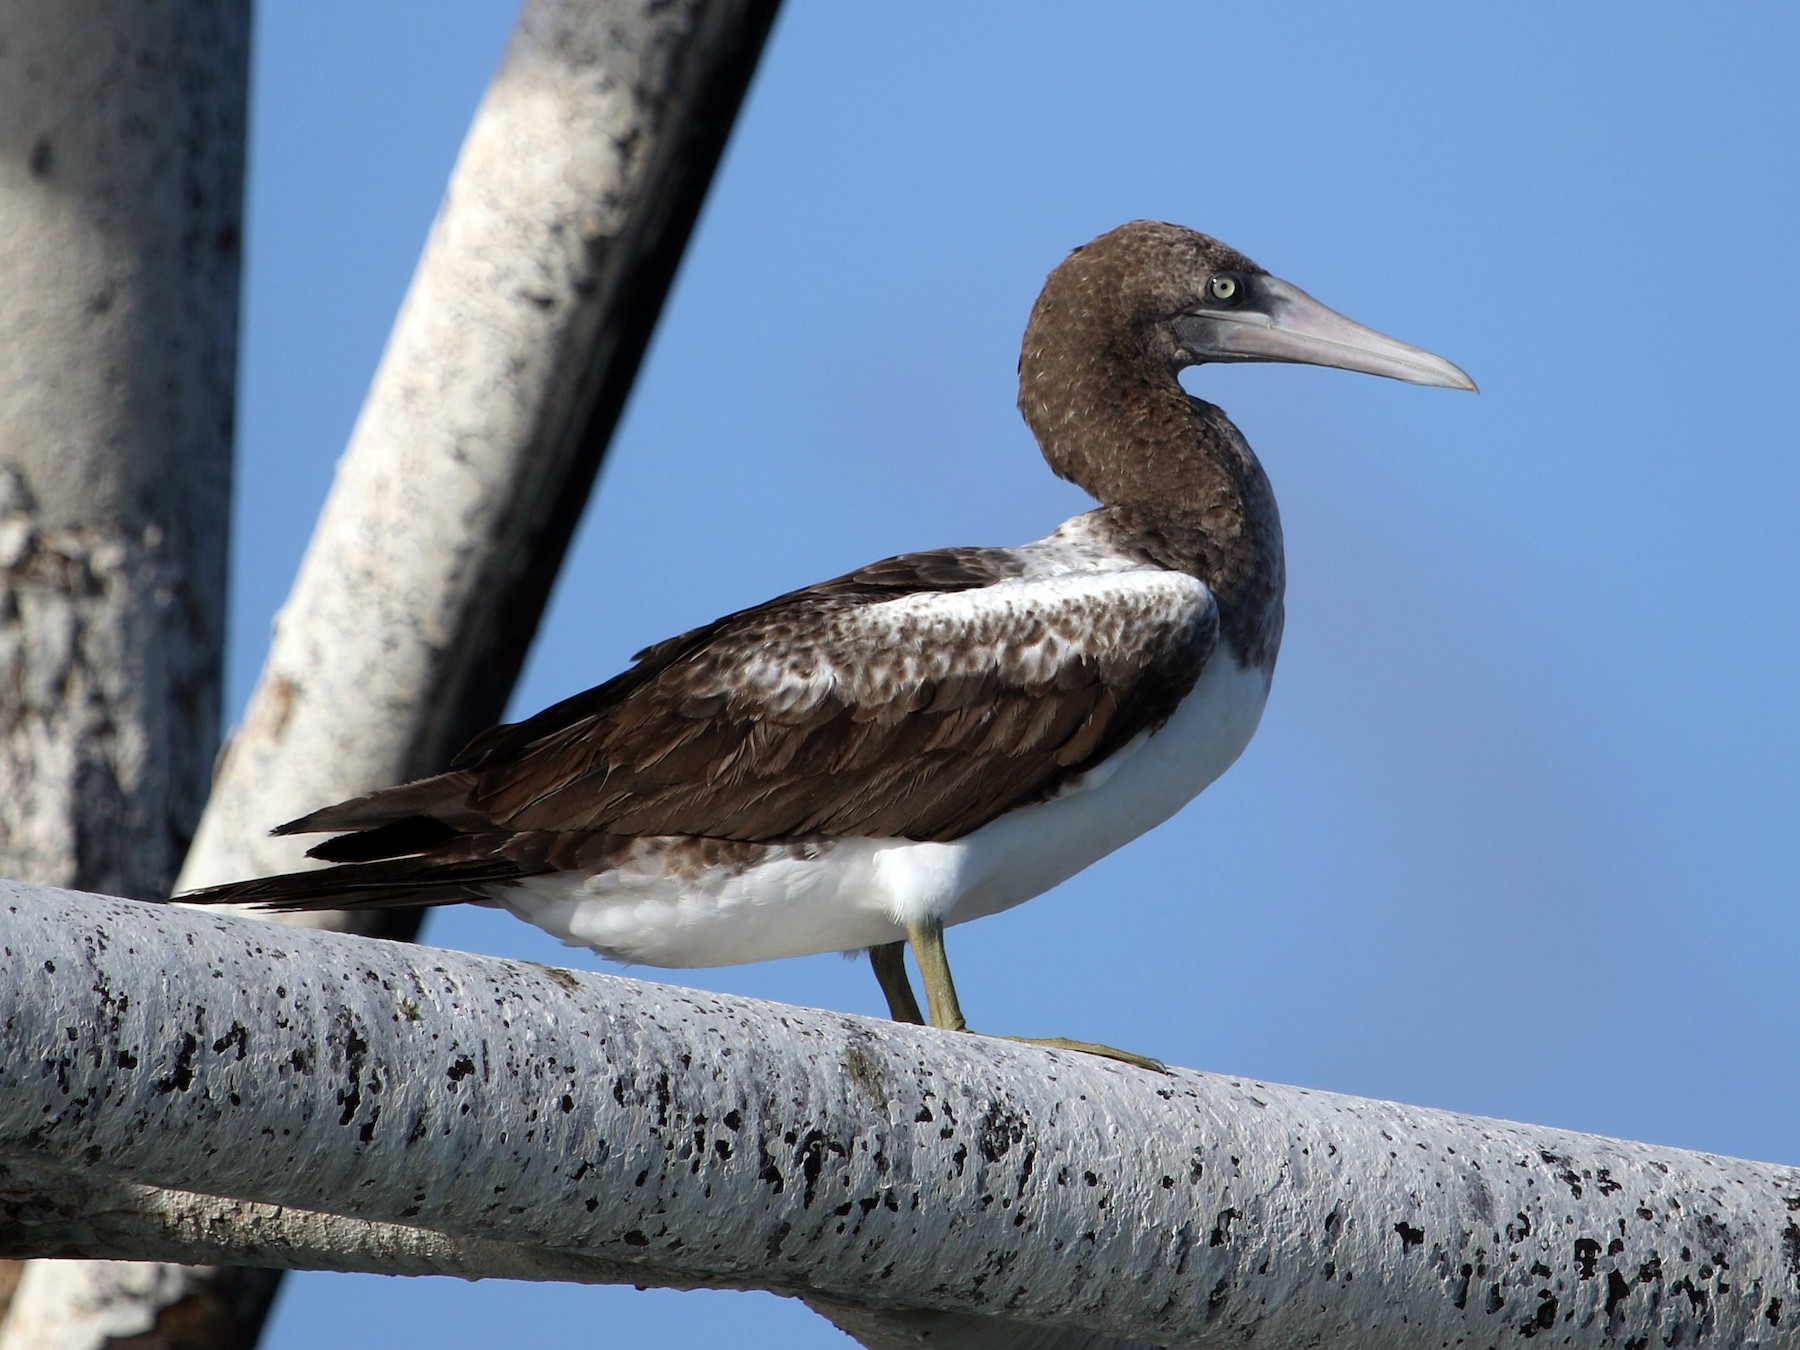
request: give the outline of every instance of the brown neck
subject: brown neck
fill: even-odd
[[[1242,661],[1270,665],[1280,636],[1284,566],[1279,518],[1269,481],[1245,440],[1219,408],[1185,394],[1167,360],[1150,351],[1124,351],[1103,341],[1034,342],[1029,334],[1021,361],[1020,407],[1051,467],[1095,496],[1132,545],[1162,566],[1191,573],[1208,583],[1220,603],[1223,632]]]

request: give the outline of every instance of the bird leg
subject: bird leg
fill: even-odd
[[[914,994],[905,966],[905,942],[897,941],[872,947],[868,951],[871,965],[888,1004],[892,1019],[899,1022],[925,1026],[925,1020]]]
[[[919,965],[930,1013],[930,1026],[942,1029],[965,1032],[969,1030],[962,1013],[949,967],[941,920],[931,918],[908,925],[909,940]],[[1096,1055],[1157,1072],[1168,1073],[1167,1067],[1157,1060],[1097,1043],[1060,1038],[1036,1038],[1009,1036],[1004,1038],[1022,1043]],[[872,960],[885,948],[871,949]],[[887,980],[883,978],[883,991],[888,991]],[[896,949],[901,945],[895,942],[887,947]],[[877,964],[877,976],[882,979],[881,968]],[[893,993],[889,992],[890,1006],[893,1007]],[[910,1001],[911,991],[909,985],[905,991]],[[893,959],[898,963],[897,950]]]
[[[919,966],[930,1013],[930,1026],[955,1031],[967,1031],[968,1027],[961,1010],[948,963],[941,920],[934,917],[908,924],[908,938]]]

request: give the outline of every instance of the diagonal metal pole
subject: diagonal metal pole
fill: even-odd
[[[242,725],[234,732],[181,882],[185,888],[300,865],[297,842],[268,838],[270,825],[331,800],[434,770],[502,712],[631,386],[776,11],[776,0],[531,0],[471,129],[288,603]]]
[[[315,805],[439,767],[469,735],[500,715],[622,408],[778,7],[778,0],[530,0],[466,143],[242,725],[232,737],[181,879],[185,887],[294,865],[290,843],[266,838],[269,826]],[[88,1347],[128,1334],[141,1349],[172,1344],[194,1320],[252,1343],[276,1288],[266,1272],[33,1263],[20,1286],[0,1347]],[[410,933],[410,916],[385,916],[385,936]]]

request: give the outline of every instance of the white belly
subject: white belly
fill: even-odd
[[[617,960],[669,967],[712,966],[866,947],[903,939],[908,922],[935,915],[951,925],[998,912],[1042,893],[1173,815],[1233,763],[1254,734],[1268,693],[1268,677],[1219,653],[1164,727],[1138,738],[1051,800],[1012,811],[959,840],[944,842],[836,838],[809,845],[771,846],[765,858],[747,867],[675,868],[655,849],[595,877],[561,873],[495,889],[495,901],[570,944],[589,947]]]

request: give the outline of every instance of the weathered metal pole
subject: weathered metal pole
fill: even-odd
[[[248,0],[150,0],[123,7],[100,0],[9,0],[0,23],[0,690],[0,874],[152,898],[166,895],[196,825],[217,747],[233,416],[249,34]]]
[[[0,20],[0,874],[152,898],[166,895],[197,824],[217,747],[224,626],[250,27],[249,0],[148,0],[123,6],[94,0],[7,0]],[[19,1271],[0,1268],[0,1322]]]
[[[271,927],[249,919],[0,886],[0,945],[30,978],[0,986],[0,1161],[403,1225],[455,1244],[478,1240],[650,1283],[749,1285],[869,1307],[946,1310],[1187,1346],[1488,1345],[1543,1336],[1566,1348],[1654,1343],[1800,1346],[1800,1170],[1211,1075],[1154,1073],[999,1041],[456,953]]]

